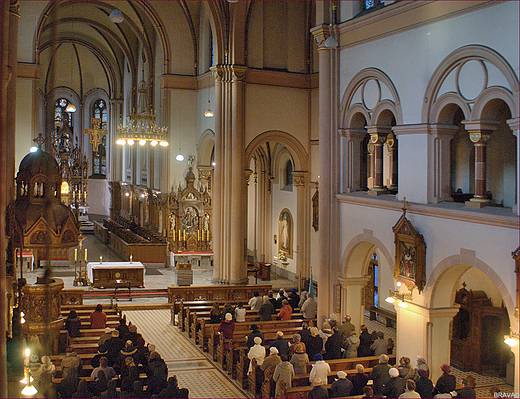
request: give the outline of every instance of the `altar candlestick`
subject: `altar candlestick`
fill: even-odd
[[[178,239],[178,241],[181,241],[181,230],[179,230]]]
[[[198,229],[197,234],[197,240],[200,241],[200,232]]]
[[[87,248],[85,248],[85,261],[87,261]]]
[[[183,241],[186,241],[186,232],[187,231],[183,230]]]
[[[74,257],[75,263],[77,260],[77,249],[73,250],[75,251],[74,254],[75,254]]]
[[[133,257],[132,253],[131,255],[130,253],[130,263],[132,263]]]
[[[100,257],[100,263],[102,263],[103,258],[101,254]]]

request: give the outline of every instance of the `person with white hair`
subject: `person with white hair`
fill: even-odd
[[[388,363],[389,359],[387,355],[383,354],[384,355],[380,355],[379,364],[373,367],[372,371],[369,375],[369,379],[373,379],[373,386],[372,386],[375,395],[383,393],[382,392],[384,384],[390,380],[389,371],[391,367]]]
[[[404,393],[405,389],[404,385],[406,381],[399,377],[399,372],[397,368],[393,367],[388,371],[390,378],[390,380],[385,383],[382,391],[383,395],[389,398],[399,398],[400,395]]]
[[[226,313],[225,316],[225,320],[223,320],[220,324],[218,332],[223,334],[225,339],[232,339],[235,327],[235,324],[231,313]]]
[[[288,356],[289,347],[289,343],[288,341],[284,339],[284,335],[282,331],[278,331],[276,340],[273,341],[270,347],[275,347],[277,348],[280,355],[280,356],[284,355]]]
[[[317,303],[310,293],[307,294],[307,299],[303,304],[300,310],[303,315],[304,319],[312,319],[316,318],[317,314]]]
[[[336,398],[341,397],[349,397],[353,388],[353,383],[347,378],[347,374],[343,371],[337,371],[338,380],[337,378],[331,385],[332,397]]]
[[[256,336],[253,341],[254,341],[254,344],[250,349],[248,353],[248,357],[250,360],[248,372],[249,375],[252,371],[252,360],[255,359],[258,366],[261,366],[266,356],[266,351],[265,347],[260,344],[262,344],[262,340],[260,337]]]
[[[320,378],[316,378],[313,384],[313,388],[309,392],[307,396],[309,398],[314,398],[319,399],[324,398],[328,398],[328,391],[324,386],[323,388],[323,384],[325,384],[327,380],[323,380]]]
[[[260,367],[264,373],[265,378],[268,378],[274,374],[274,371],[276,367],[280,362],[281,364],[281,359],[279,355],[278,354],[278,349],[275,347],[271,347],[269,350],[269,356],[265,357],[264,361]]]
[[[429,377],[430,372],[429,367],[424,357],[420,355],[417,355],[416,359],[417,365],[416,370],[418,374],[418,370],[421,369],[425,370],[427,373],[427,377]]]

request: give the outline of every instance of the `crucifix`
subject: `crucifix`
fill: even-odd
[[[98,150],[98,146],[102,143],[103,136],[107,136],[106,135],[107,130],[101,128],[101,119],[97,118],[91,118],[91,125],[94,127],[91,129],[84,129],[84,134],[90,134],[90,142],[93,146],[93,149],[97,154]]]
[[[407,205],[409,205],[407,201],[406,202],[406,197],[404,197],[402,201],[401,201],[403,205],[403,207],[401,208],[403,211],[404,216],[406,213]]]
[[[42,144],[46,143],[45,142],[45,140],[42,134],[43,133],[39,133],[37,138],[33,139],[33,143],[34,142],[38,144],[38,148],[41,149]]]

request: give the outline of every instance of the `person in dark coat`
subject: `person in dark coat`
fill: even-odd
[[[400,395],[404,393],[405,389],[404,383],[405,381],[399,377],[399,371],[394,367],[389,369],[390,380],[385,383],[383,389],[382,394],[388,398],[392,398],[397,399]]]
[[[170,377],[167,382],[167,386],[163,389],[160,392],[157,396],[159,398],[177,398],[179,393],[178,382],[177,383],[177,378],[174,374],[174,376]]]
[[[77,398],[79,399],[92,398],[93,396],[92,392],[89,390],[88,383],[87,381],[83,379],[79,381],[77,390],[71,397],[75,399]]]
[[[373,379],[373,383],[372,387],[375,395],[382,394],[384,384],[390,380],[389,371],[391,367],[388,363],[389,359],[387,355],[384,354],[380,356],[378,365],[374,366],[370,374],[369,375],[369,379]]]
[[[249,349],[254,346],[254,338],[257,337],[261,338],[263,343],[264,338],[264,334],[261,332],[256,324],[252,324],[250,328],[251,329],[251,333],[247,335],[247,340],[246,345]]]
[[[269,291],[268,294],[269,301],[270,301],[273,306],[273,307],[276,311],[276,302],[277,302],[274,296],[274,295],[273,291]]]
[[[433,383],[428,377],[428,371],[424,369],[418,369],[417,372],[419,377],[416,382],[416,387],[415,391],[424,399],[433,397],[432,393],[434,388]]]
[[[78,370],[74,368],[64,368],[62,374],[63,378],[61,382],[57,385],[56,391],[59,397],[64,398],[71,398],[73,394],[77,391],[78,383],[79,383]]]
[[[210,311],[210,323],[213,324],[217,324],[221,322],[222,315],[221,312],[219,304],[215,302],[213,305],[211,310]]]
[[[323,382],[320,378],[318,378],[314,380],[314,387],[308,393],[307,397],[310,398],[314,398],[318,399],[323,398],[329,398],[328,390],[324,387],[322,386]]]
[[[311,327],[310,330],[311,335],[308,339],[306,343],[306,350],[309,357],[309,359],[314,359],[314,356],[322,351],[323,347],[323,341],[321,337],[319,336],[319,332],[317,328],[315,327]],[[303,342],[303,337],[302,340]]]
[[[353,383],[347,378],[347,374],[343,371],[338,371],[337,373],[338,379],[332,383],[331,388],[333,398],[346,397],[350,396],[353,388]]]
[[[152,351],[150,354],[150,359],[149,359],[146,373],[147,375],[147,393],[150,396],[159,394],[163,389],[167,387],[168,370],[167,366],[165,362],[161,357],[158,352]]]
[[[136,365],[140,365],[140,359],[141,355],[140,353],[130,340],[127,340],[123,349],[122,348],[119,354],[117,364],[118,362],[119,367],[123,368],[127,357],[132,357],[133,360]]]
[[[475,390],[471,385],[469,380],[467,377],[462,379],[462,382],[463,388],[457,391],[457,395],[456,398],[476,398],[476,394]]]
[[[132,357],[127,357],[124,363],[124,367],[121,367],[121,392],[129,392],[133,391],[133,383],[139,379],[139,374],[138,369]]]
[[[296,291],[297,290],[293,288],[289,294],[288,297],[289,304],[292,308],[293,310],[297,308],[298,308],[300,299],[299,295],[297,295]]]
[[[352,396],[361,395],[363,395],[363,389],[366,385],[369,379],[368,378],[364,371],[364,367],[362,364],[358,364],[357,363],[356,368],[357,373],[351,376],[350,379],[353,385],[352,392],[351,391]]]
[[[80,336],[81,322],[81,321],[76,312],[77,311],[71,310],[65,321],[65,324],[64,329],[68,331],[69,335],[70,338],[78,337]]]
[[[282,331],[278,331],[277,334],[277,339],[273,341],[269,348],[274,347],[279,350],[278,351],[280,357],[284,355],[287,356],[288,354],[289,349],[289,345],[288,341],[283,338],[284,335]]]
[[[361,328],[361,332],[359,337],[360,343],[358,349],[358,357],[365,357],[372,356],[372,352],[370,348],[370,347],[372,343],[372,337],[368,332],[366,325],[361,325],[360,330]]]
[[[125,345],[123,340],[120,337],[119,329],[112,332],[112,337],[106,341],[99,349],[100,352],[105,353],[106,351],[106,358],[107,356],[109,366],[112,366],[117,363],[120,351],[124,348]]]
[[[339,334],[337,326],[333,328],[333,334],[329,337],[325,343],[325,352],[326,350],[325,358],[328,360],[336,359],[340,359],[342,356],[341,350],[342,346],[342,336]]]
[[[111,399],[119,399],[120,397],[120,393],[117,389],[117,384],[116,380],[109,380],[107,384],[107,390],[101,393],[100,397],[102,398]]]
[[[146,398],[147,396],[144,390],[143,389],[143,383],[139,380],[133,382],[133,391],[131,397],[137,399]]]
[[[108,389],[108,381],[104,371],[103,370],[99,370],[97,374],[97,378],[91,385],[91,389],[93,393],[95,396],[99,396],[100,394]]]
[[[272,315],[275,314],[275,310],[273,305],[270,301],[268,296],[263,296],[263,302],[259,310],[260,321],[268,321],[272,320]]]
[[[455,390],[456,386],[456,377],[451,374],[451,368],[448,364],[444,364],[440,367],[443,373],[437,381],[433,392],[433,396],[444,393],[449,393]]]
[[[223,334],[225,339],[232,339],[235,327],[235,323],[234,323],[232,314],[230,313],[226,313],[225,316],[225,320],[223,320],[220,324],[218,331]]]
[[[142,335],[141,334],[137,332],[137,326],[132,324],[130,324],[128,328],[129,328],[129,332],[127,335],[126,340],[130,340],[135,348],[137,345],[137,341],[140,336],[142,339]]]
[[[129,328],[127,324],[126,323],[126,319],[123,318],[119,320],[119,324],[116,328],[119,332],[119,337],[124,341],[126,341],[128,339],[126,338],[129,332]]]

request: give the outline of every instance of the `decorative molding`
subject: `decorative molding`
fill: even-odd
[[[293,182],[295,187],[305,187],[307,182],[309,182],[310,178],[310,172],[302,171],[293,171]]]
[[[196,78],[192,76],[180,75],[168,75],[164,74],[159,77],[160,85],[160,89],[177,89],[198,90],[198,83]]]
[[[18,62],[17,65],[17,78],[23,79],[38,80],[40,79],[41,66],[40,64],[24,63]]]

